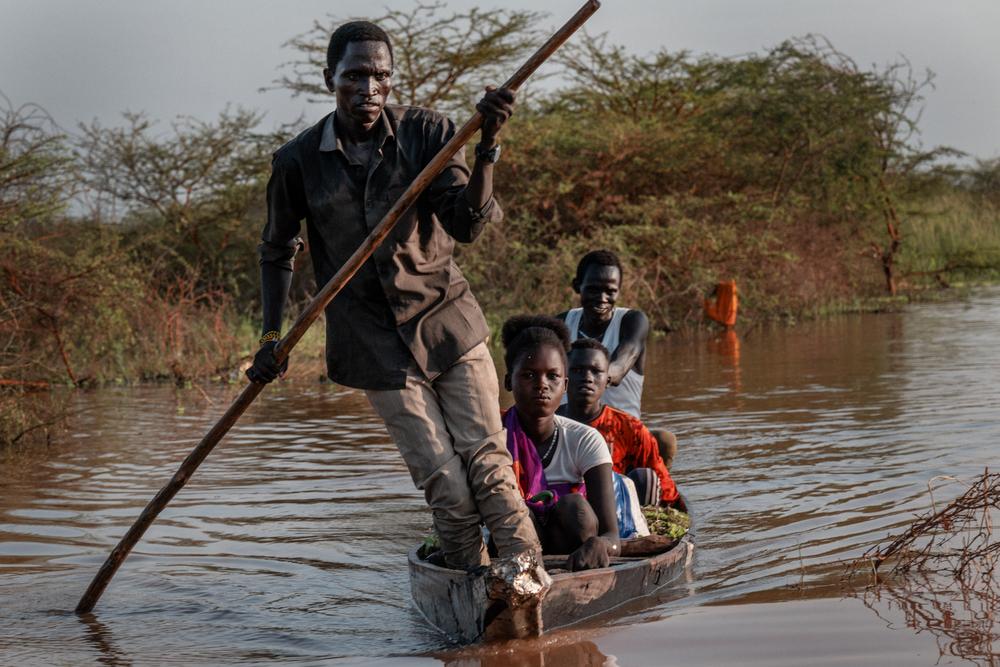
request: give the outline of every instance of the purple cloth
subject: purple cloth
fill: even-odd
[[[512,406],[503,417],[503,422],[507,432],[507,448],[513,460],[513,467],[521,494],[529,508],[537,514],[544,515],[553,507],[561,496],[571,493],[580,493],[586,497],[586,491],[584,482],[549,484],[546,479],[543,466],[535,445],[531,439],[525,432],[518,418],[516,408]]]

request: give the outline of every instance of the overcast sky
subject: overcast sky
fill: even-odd
[[[0,0],[0,90],[16,105],[31,101],[44,106],[66,129],[93,118],[115,125],[123,110],[144,111],[156,119],[169,120],[178,114],[212,119],[229,103],[267,111],[268,125],[294,120],[303,110],[310,119],[326,112],[282,91],[258,92],[278,76],[280,64],[294,56],[281,46],[288,38],[308,30],[315,18],[379,14],[383,6],[411,8],[412,1],[383,3],[354,0],[102,0]],[[916,71],[934,70],[936,89],[928,92],[921,124],[924,146],[949,145],[983,158],[1000,157],[1000,0],[839,0],[608,0],[587,26],[591,32],[608,31],[611,40],[643,54],[661,47],[730,56],[763,50],[793,36],[820,33],[863,66],[882,65],[906,56]],[[545,25],[552,28],[576,11],[580,0],[505,0],[449,0],[453,10],[474,6],[541,9],[550,13]]]

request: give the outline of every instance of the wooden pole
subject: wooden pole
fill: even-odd
[[[277,344],[274,353],[280,364],[323,310],[344,287],[391,231],[397,222],[453,157],[480,128],[483,120],[478,110],[423,169],[361,245],[299,315],[288,332]],[[185,459],[169,482],[157,493],[109,555],[75,608],[77,615],[91,611],[121,564],[157,516],[183,486],[206,457],[262,391],[265,385],[251,382],[239,395],[219,420]],[[503,86],[515,91],[580,27],[600,8],[600,0],[589,0],[525,62]]]

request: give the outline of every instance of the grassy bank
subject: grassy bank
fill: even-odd
[[[960,191],[951,191],[914,202],[909,218],[909,238],[902,255],[905,262],[905,275],[913,289],[935,285],[943,286],[996,281],[1000,278],[1000,208],[984,198]]]

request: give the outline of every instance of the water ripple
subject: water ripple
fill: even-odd
[[[321,387],[270,389],[224,440],[144,537],[102,600],[98,616],[82,623],[68,612],[112,546],[239,390],[220,386],[206,392],[147,386],[78,394],[74,432],[24,461],[0,459],[0,594],[0,655],[5,663],[30,663],[43,654],[53,662],[232,664],[273,660],[309,663],[341,655],[426,653],[443,644],[411,611],[404,554],[430,527],[427,511],[386,433],[359,392]],[[927,481],[942,473],[971,479],[995,459],[994,444],[1000,437],[1000,348],[994,344],[1000,320],[1000,293],[994,290],[965,303],[918,306],[903,314],[836,319],[787,329],[756,330],[742,339],[738,353],[716,341],[668,338],[651,344],[645,396],[646,422],[676,431],[681,447],[673,472],[697,519],[698,551],[693,577],[666,594],[660,607],[617,622],[642,622],[691,604],[783,597],[789,586],[833,581],[843,563],[927,506]]]

